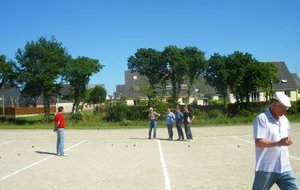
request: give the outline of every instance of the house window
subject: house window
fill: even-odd
[[[168,91],[172,90],[172,85],[167,85],[166,88],[167,92]]]
[[[182,90],[185,90],[189,87],[185,84],[182,84],[181,87]]]
[[[258,97],[260,97],[259,94],[260,93],[252,93],[251,96],[252,102],[259,102],[260,100],[260,98]]]
[[[284,91],[284,94],[289,97],[291,97],[291,95],[290,91]]]

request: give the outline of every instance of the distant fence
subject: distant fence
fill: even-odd
[[[15,118],[18,117],[22,117],[38,115],[44,114],[44,108],[42,107],[5,107],[3,110],[3,107],[0,107],[0,117],[11,117]],[[56,106],[50,106],[50,113],[55,113],[56,111]]]

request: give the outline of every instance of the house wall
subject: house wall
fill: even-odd
[[[64,109],[64,113],[71,113],[72,111],[72,109],[73,103],[56,103],[56,108],[59,108],[57,107],[62,106]]]
[[[298,97],[297,91],[290,91],[290,99],[291,101],[295,101],[299,98]]]

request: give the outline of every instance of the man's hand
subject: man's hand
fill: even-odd
[[[283,138],[278,142],[280,146],[290,146],[293,142],[291,137],[286,137],[284,138]]]

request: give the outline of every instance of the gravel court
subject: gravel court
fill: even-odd
[[[174,189],[251,189],[254,173],[254,149],[251,126],[235,126],[233,127],[218,127],[192,128],[194,140],[189,142],[185,141],[167,141],[167,128],[159,128],[157,132],[158,140],[152,140],[146,139],[148,129],[89,130],[66,130],[66,148],[79,144],[67,151],[68,157],[59,157],[52,155],[55,151],[56,134],[48,130],[0,130],[0,173],[1,178],[29,165],[47,159],[6,179],[0,181],[0,189],[132,189]],[[290,154],[296,158],[291,161],[295,173],[299,180],[300,173],[299,148],[300,144],[299,140],[300,135],[299,124],[293,124],[293,135],[294,143],[290,148]],[[160,157],[158,142],[160,142],[167,174],[164,173]],[[169,179],[169,188],[166,184],[166,179]],[[174,129],[175,139],[178,133]],[[1,143],[11,141],[5,145]]]

